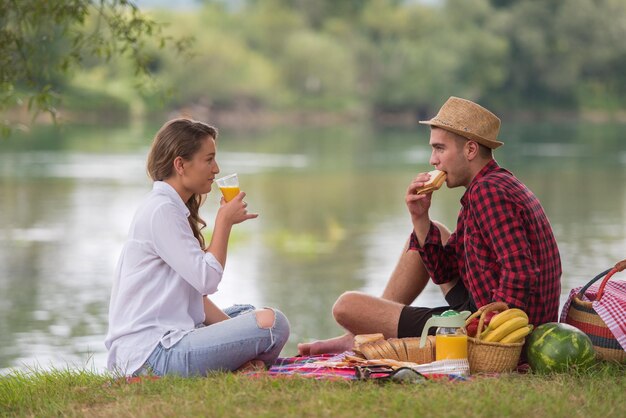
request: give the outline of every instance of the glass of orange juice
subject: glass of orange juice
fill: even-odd
[[[237,173],[235,173],[215,180],[223,195],[226,202],[228,202],[240,193],[240,191]]]

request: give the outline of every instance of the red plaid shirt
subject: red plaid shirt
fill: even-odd
[[[419,246],[415,233],[411,234],[409,249],[419,251],[434,283],[441,284],[460,277],[478,308],[493,301],[503,301],[511,307],[521,308],[528,314],[530,322],[535,325],[558,320],[561,267],[559,251],[549,222],[537,197],[511,173],[492,160],[473,179],[462,198],[456,229],[446,244],[442,246],[439,230],[432,223],[423,247]]]

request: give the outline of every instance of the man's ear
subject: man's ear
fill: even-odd
[[[476,142],[472,140],[468,140],[465,145],[464,150],[465,155],[468,160],[471,161],[476,158],[479,154],[479,144]]]
[[[184,172],[184,168],[183,163],[184,165],[184,159],[181,157],[179,156],[175,158],[173,162],[174,169],[178,175],[182,176]]]

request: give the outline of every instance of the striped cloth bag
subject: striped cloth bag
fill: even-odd
[[[616,264],[614,268],[602,272],[583,287],[572,289],[568,299],[563,308],[560,320],[580,329],[588,335],[592,341],[595,349],[601,359],[626,362],[626,281],[617,280],[609,281],[615,273],[626,269],[626,259]],[[604,277],[600,284],[593,284]]]

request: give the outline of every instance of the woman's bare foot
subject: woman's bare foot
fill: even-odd
[[[235,371],[238,373],[245,372],[258,371],[262,371],[266,369],[265,363],[263,361],[259,360],[252,360],[246,363],[245,363]]]
[[[353,349],[354,339],[354,335],[350,334],[346,334],[341,336],[325,340],[321,340],[308,343],[302,343],[298,344],[298,354],[304,356],[331,353],[341,353],[345,351]]]

